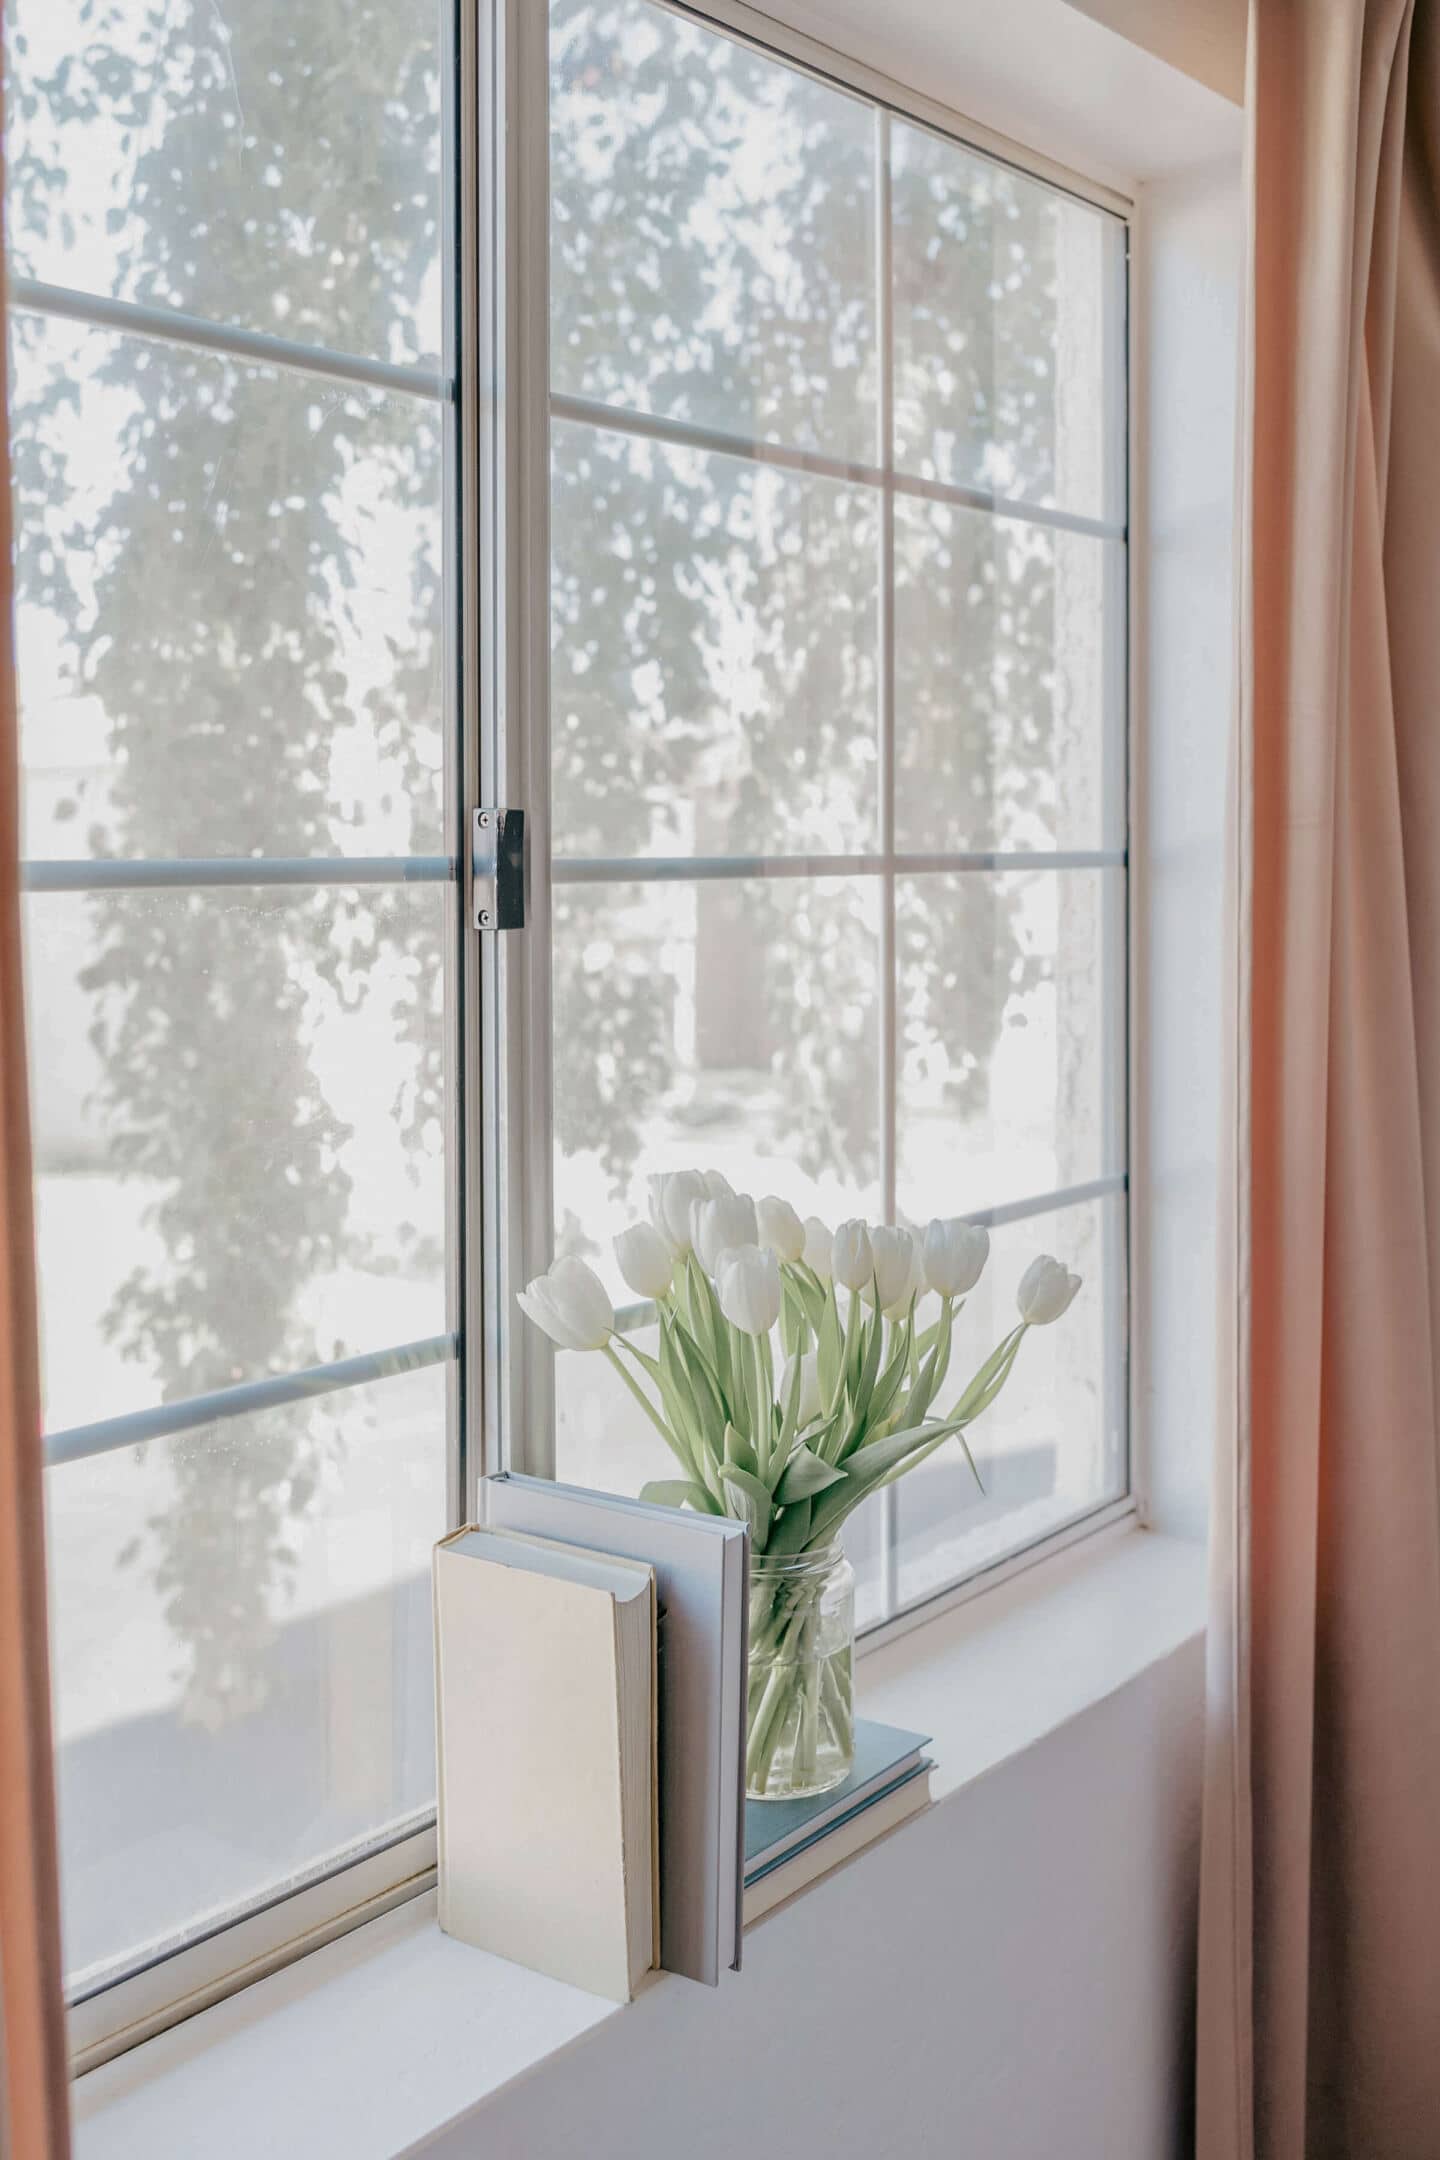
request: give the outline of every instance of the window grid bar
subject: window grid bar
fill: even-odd
[[[879,692],[878,771],[881,871],[879,923],[880,1018],[878,1094],[881,1209],[883,1222],[894,1224],[897,1208],[899,1014],[898,1009],[895,846],[896,800],[895,508],[891,166],[890,112],[881,106],[875,112],[875,260],[879,373],[878,397],[883,488],[880,505],[881,548],[877,661]],[[898,1596],[898,1515],[894,1485],[881,1488],[879,1518],[881,1608],[886,1619],[895,1612]]]
[[[180,1433],[239,1416],[261,1412],[447,1362],[458,1356],[458,1337],[446,1334],[250,1382],[54,1433],[43,1440],[44,1462],[48,1468]]]
[[[947,851],[830,855],[620,858],[558,857],[551,864],[554,884],[598,884],[940,874],[1125,868],[1125,849],[1057,851]],[[447,856],[279,857],[34,860],[21,864],[21,889],[44,893],[220,887],[341,886],[455,882],[459,865]]]
[[[167,308],[125,301],[25,277],[11,277],[7,290],[12,306],[98,328],[142,336],[234,358],[438,402],[449,402],[454,396],[454,382],[441,370],[341,353],[268,333],[227,325]]]
[[[627,434],[679,449],[692,449],[880,490],[888,487],[904,496],[934,501],[1032,525],[1051,527],[1105,540],[1126,540],[1128,531],[1123,521],[1104,520],[997,494],[993,491],[897,471],[887,474],[884,466],[839,458],[557,392],[550,397],[551,418],[587,425],[600,431]]]
[[[886,878],[912,874],[1103,869],[1127,867],[1126,849],[1047,851],[1002,850],[980,851],[886,852],[883,848],[871,854],[837,854],[622,858],[561,856],[551,859],[553,884],[590,884],[721,881],[725,880],[871,876]]]
[[[454,882],[458,875],[458,864],[446,856],[389,856],[381,857],[130,859],[39,860],[21,864],[21,889],[45,893],[219,887],[344,886]]]
[[[977,1226],[990,1229],[1055,1213],[1127,1192],[1129,1185],[1128,1173],[1122,1171],[1107,1174],[1081,1183],[976,1210],[967,1210],[964,1219]],[[616,1331],[628,1333],[653,1323],[658,1315],[654,1301],[635,1301],[615,1309]]]

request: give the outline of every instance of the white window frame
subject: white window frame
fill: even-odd
[[[553,1361],[536,1331],[510,1325],[514,1292],[548,1258],[553,1219],[550,1139],[549,702],[548,85],[546,0],[455,0],[457,53],[446,131],[458,217],[458,257],[449,278],[452,430],[457,452],[446,566],[460,743],[453,870],[462,885],[457,993],[465,1016],[452,1226],[452,1313],[462,1353],[449,1364],[454,1397],[448,1487],[451,1520],[473,1517],[480,1477],[507,1462],[553,1472]],[[318,1879],[294,1882],[195,1941],[69,2009],[72,2067],[79,2075],[435,1884],[434,1820],[421,1820]],[[736,0],[655,2],[868,99],[879,108],[1120,216],[1135,234],[1138,208],[1129,196],[982,125]],[[470,934],[474,884],[463,813],[483,801],[526,808],[530,857],[526,931],[518,937]],[[866,1649],[1129,1517],[1144,1520],[1145,1464],[1129,1360],[1129,1493],[946,1591],[899,1611],[866,1637]],[[1137,512],[1142,435],[1136,309],[1128,320],[1127,758],[1130,776],[1127,911],[1138,888],[1135,773],[1138,708]],[[1129,1251],[1135,1244],[1137,938],[1129,937],[1126,1150],[1131,1172],[1071,1190],[1070,1199],[1125,1189]],[[949,867],[951,859],[898,857],[891,830],[864,870],[892,882],[898,869]],[[223,331],[212,342],[249,357],[276,358],[276,341]],[[1048,1210],[1053,1194],[979,1215],[992,1224]],[[132,308],[100,301],[85,318],[135,328]],[[972,503],[976,492],[906,481],[907,492]],[[835,461],[801,459],[756,443],[757,459],[831,470]],[[150,328],[203,345],[212,338],[169,319]],[[289,363],[326,372],[328,359],[295,349]],[[1053,869],[1097,859],[1089,853],[1044,858]],[[1046,513],[1041,521],[1089,529],[1092,522]],[[886,1178],[887,1213],[893,1212],[894,1144]],[[888,503],[897,489],[894,473],[880,479]]]
[[[895,1219],[897,1054],[893,941],[895,876],[914,871],[1118,869],[1125,874],[1118,918],[1104,929],[1103,993],[1124,1001],[1117,1028],[1105,1014],[1105,1046],[1121,1045],[1101,1092],[1117,1085],[1122,1168],[1084,1183],[977,1211],[972,1219],[992,1227],[1110,1196],[1125,1196],[1126,1252],[1133,1250],[1131,1191],[1134,1013],[1130,926],[1133,807],[1129,782],[1135,706],[1135,573],[1129,510],[1135,475],[1134,322],[1128,300],[1112,382],[1111,439],[1124,446],[1127,481],[1120,519],[1078,516],[896,471],[891,444],[889,128],[896,117],[1112,214],[1125,227],[1127,283],[1135,202],[976,124],[736,0],[653,0],[649,2],[862,98],[877,111],[879,126],[876,277],[882,359],[883,455],[871,466],[549,392],[549,171],[547,7],[509,0],[516,28],[504,243],[513,253],[494,265],[509,302],[505,366],[492,379],[512,385],[495,451],[519,481],[492,506],[497,520],[509,511],[500,563],[510,664],[492,705],[501,742],[494,769],[526,810],[531,872],[523,949],[500,937],[484,1009],[491,1091],[480,1101],[491,1178],[485,1249],[492,1263],[480,1312],[488,1358],[483,1425],[470,1438],[471,1491],[485,1468],[511,1467],[542,1476],[555,1474],[553,1352],[536,1330],[509,1325],[515,1291],[553,1258],[550,947],[551,884],[834,875],[874,877],[881,882],[881,1211]],[[551,417],[876,488],[883,505],[879,846],[860,855],[600,860],[555,858],[551,851],[549,729],[549,432]],[[1089,850],[904,854],[894,846],[893,508],[897,495],[948,503],[1122,542],[1123,573],[1113,654],[1119,712],[1107,713],[1105,753],[1122,767],[1111,779],[1123,807],[1119,846]],[[923,1598],[902,1601],[897,1594],[896,1490],[881,1493],[882,1617],[864,1632],[868,1649],[1074,1543],[1140,1513],[1127,1267],[1106,1269],[1105,1390],[1121,1404],[1127,1439],[1126,1490],[1055,1530]],[[641,1323],[646,1307],[622,1310],[621,1325]]]

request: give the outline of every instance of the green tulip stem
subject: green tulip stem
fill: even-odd
[[[772,1391],[766,1371],[766,1351],[769,1337],[757,1335],[750,1338],[752,1357],[754,1392],[754,1426],[752,1436],[757,1458],[758,1474],[762,1482],[770,1484],[771,1459],[773,1440]]]
[[[637,1381],[617,1355],[613,1345],[616,1338],[613,1337],[602,1346],[604,1354],[689,1476],[699,1485],[704,1483],[694,1462],[676,1434],[672,1431]]]

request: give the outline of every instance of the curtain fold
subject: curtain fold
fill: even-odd
[[[14,677],[11,506],[7,435],[0,429],[0,2155],[5,2160],[63,2160],[69,2151],[67,2062],[62,1996],[48,1673],[40,1420],[31,1180],[19,917],[19,776]],[[0,345],[0,415],[5,409],[4,347]]]
[[[1440,1475],[1437,1470],[1440,1333],[1440,631],[1440,57],[1431,0],[1252,0],[1248,76],[1248,272],[1240,491],[1238,738],[1232,799],[1233,945],[1220,1446],[1213,1522],[1208,1744],[1202,1872],[1197,2115],[1200,2160],[1433,2160],[1440,2151]]]

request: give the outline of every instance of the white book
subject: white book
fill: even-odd
[[[653,1570],[639,1562],[503,1530],[471,1526],[450,1535],[435,1550],[439,1920],[446,1933],[613,2000],[628,2001],[658,1953],[656,1789],[656,1608]]]
[[[721,1969],[740,1967],[744,1854],[744,1737],[749,1535],[741,1522],[519,1475],[501,1475],[482,1483],[480,1509],[492,1524],[629,1556],[654,1565],[660,1615],[659,1717],[661,1964],[665,1970],[716,1986]]]

